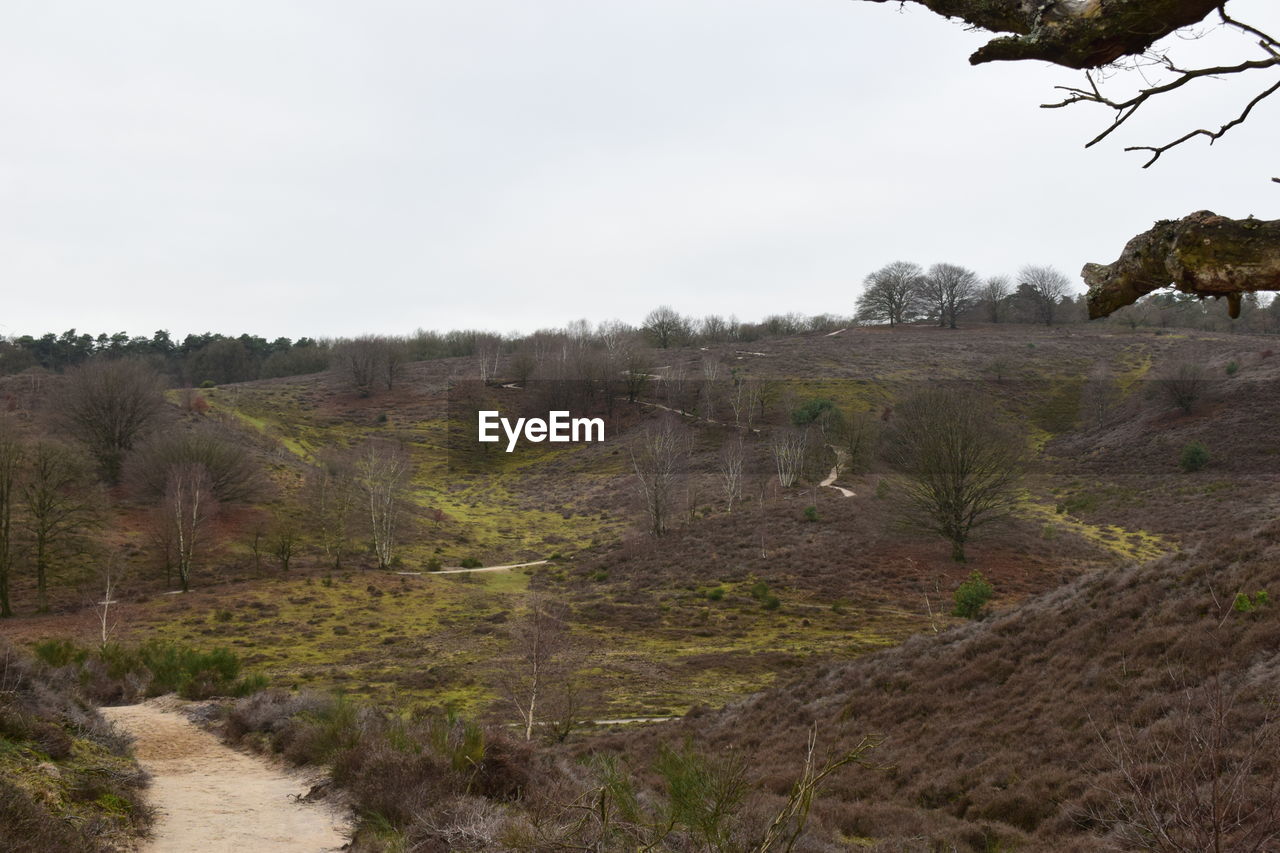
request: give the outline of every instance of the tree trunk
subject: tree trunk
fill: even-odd
[[[1090,319],[1104,317],[1155,290],[1170,286],[1201,297],[1228,297],[1231,317],[1238,317],[1241,293],[1280,289],[1280,220],[1231,219],[1201,210],[1180,220],[1157,222],[1153,228],[1129,241],[1118,260],[1109,265],[1085,264],[1082,274],[1089,287],[1087,299]]]

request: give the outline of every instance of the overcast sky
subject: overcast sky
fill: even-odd
[[[1159,220],[1207,208],[1232,216],[1279,217],[1278,98],[1212,149],[1193,142],[1146,171],[1122,145],[1159,142],[1193,127],[1227,121],[1255,89],[1213,80],[1134,121],[1132,131],[1087,151],[1081,146],[1110,118],[1102,108],[1039,109],[1056,84],[1079,84],[1077,73],[1028,62],[970,67],[965,58],[984,38],[915,7],[832,0],[459,0],[91,2],[6,0],[0,17],[0,335],[60,331],[215,331],[298,337],[457,327],[526,330],[579,318],[636,320],[660,302],[689,314],[850,313],[864,275],[891,260],[960,262],[987,276],[1040,262],[1076,275],[1084,261],[1114,261],[1127,239]],[[1232,0],[1232,13],[1266,29],[1280,30],[1275,0]],[[1219,50],[1208,40],[1177,47],[1202,52]]]

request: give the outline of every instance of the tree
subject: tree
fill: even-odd
[[[409,349],[403,340],[382,336],[367,335],[339,342],[334,348],[331,363],[340,376],[362,397],[370,397],[379,386],[391,391],[395,381],[401,374]]]
[[[742,497],[745,455],[744,443],[741,436],[732,436],[723,446],[718,458],[717,469],[726,499],[726,511],[731,513],[735,502]]]
[[[125,455],[162,422],[167,406],[164,396],[162,378],[150,367],[139,360],[125,358],[111,360],[95,359],[67,372],[62,387],[55,400],[55,418],[66,432],[83,443],[98,463],[107,482],[118,484]]]
[[[28,454],[28,463],[21,482],[22,523],[30,540],[37,585],[37,607],[42,613],[48,609],[48,574],[56,553],[69,545],[97,521],[98,501],[90,463],[69,446],[49,440],[39,440],[32,445]]]
[[[918,526],[936,533],[952,543],[952,559],[965,562],[965,545],[974,530],[1008,514],[1016,502],[1025,450],[1021,437],[1004,424],[994,408],[970,389],[939,385],[922,390],[904,400],[897,408],[886,439],[888,459],[903,476],[907,517]]]
[[[671,307],[663,305],[649,312],[642,323],[642,330],[652,341],[654,345],[662,349],[666,349],[678,343],[691,334],[691,326],[689,322]]]
[[[1065,275],[1051,267],[1028,265],[1019,272],[1020,287],[1030,300],[1036,319],[1048,326],[1053,326],[1059,303],[1070,291],[1070,281]]]
[[[15,551],[13,537],[13,518],[15,506],[19,499],[18,483],[25,453],[25,446],[8,416],[0,413],[0,619],[13,616],[9,595],[11,571]]]
[[[326,556],[332,563],[334,569],[341,569],[343,558],[350,547],[351,533],[360,496],[351,459],[344,454],[329,453],[320,455],[318,464],[308,470],[304,485],[307,514],[312,529]]]
[[[221,503],[249,503],[260,497],[265,488],[262,472],[244,446],[211,425],[194,429],[175,430],[154,436],[138,447],[129,457],[125,466],[125,479],[136,493],[150,499],[161,499],[169,485],[169,474],[175,467],[193,464],[201,465],[209,476],[213,496]]]
[[[864,290],[858,298],[856,308],[856,319],[862,323],[888,323],[891,327],[913,319],[918,309],[923,272],[917,264],[899,261],[890,264],[868,275],[864,281]]]
[[[799,478],[805,459],[808,436],[807,430],[799,427],[793,428],[782,428],[775,433],[770,445],[780,485],[784,488],[791,488]]]
[[[1165,367],[1156,378],[1157,387],[1167,400],[1178,407],[1186,414],[1192,413],[1197,405],[1207,392],[1209,385],[1209,379],[1203,361],[1197,360],[1182,360]]]
[[[564,740],[580,718],[582,691],[577,676],[582,652],[571,636],[563,609],[536,593],[529,597],[524,610],[512,626],[510,650],[498,673],[497,684],[502,698],[516,713],[526,741],[531,740],[536,726],[543,721],[553,725],[552,739]]]
[[[1000,323],[1004,317],[1006,312],[1006,301],[1012,293],[1008,279],[1004,276],[992,276],[981,285],[978,295],[978,299],[985,307],[988,320],[992,323]]]
[[[1144,152],[1148,168],[1171,150],[1199,138],[1212,143],[1246,121],[1259,104],[1280,90],[1280,82],[1265,75],[1280,66],[1280,40],[1227,14],[1228,0],[1076,0],[1044,3],[1019,0],[911,0],[947,17],[958,17],[974,27],[1002,34],[970,56],[971,64],[1011,60],[1041,60],[1086,72],[1083,86],[1059,86],[1065,97],[1043,107],[1062,108],[1082,103],[1100,105],[1112,111],[1112,122],[1086,146],[1101,142],[1126,123],[1149,102],[1174,95],[1200,80],[1263,75],[1258,93],[1218,127],[1214,123],[1188,131],[1163,144],[1129,146],[1126,150]],[[1164,221],[1129,242],[1119,260],[1111,265],[1087,264],[1082,272],[1089,287],[1089,318],[1104,317],[1153,290],[1171,285],[1187,293],[1228,297],[1235,317],[1241,292],[1280,289],[1280,221],[1232,220],[1204,210],[1177,221]],[[1202,23],[1215,12],[1221,28],[1241,38],[1242,49],[1254,49],[1258,52],[1237,62],[1213,66],[1194,66],[1155,46],[1165,37]],[[1139,76],[1142,83],[1131,93],[1115,96],[1104,93],[1103,78]],[[1121,62],[1139,75],[1093,74],[1095,69],[1108,69]]]
[[[663,416],[658,422],[647,425],[639,438],[631,445],[630,454],[648,522],[649,532],[659,538],[668,530],[674,510],[675,497],[679,480],[683,470],[686,441],[683,431],[675,418]]]
[[[978,292],[978,277],[974,272],[954,264],[940,263],[932,266],[920,282],[919,292],[922,300],[938,318],[938,326],[955,329],[958,315],[968,307]]]
[[[402,505],[412,472],[412,463],[402,446],[397,442],[375,439],[365,443],[355,462],[356,477],[367,502],[373,548],[380,568],[385,569],[392,565],[402,512]]]
[[[218,514],[218,504],[214,494],[213,481],[207,469],[199,462],[186,462],[168,468],[165,491],[157,510],[161,527],[170,542],[182,592],[189,592],[191,575],[197,552],[205,544]]]

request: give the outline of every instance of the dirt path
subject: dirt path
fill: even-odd
[[[303,778],[272,767],[260,759],[232,750],[182,716],[154,702],[140,705],[101,708],[103,715],[135,738],[135,752],[142,766],[153,775],[148,798],[158,813],[152,838],[140,848],[148,853],[319,853],[341,849],[347,840],[342,833],[346,821],[323,804],[298,803],[295,796],[306,793],[310,785]]]

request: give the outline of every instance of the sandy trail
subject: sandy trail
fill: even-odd
[[[346,820],[323,804],[298,803],[296,796],[307,792],[309,785],[303,778],[272,767],[260,759],[232,750],[182,716],[151,703],[139,705],[101,708],[103,715],[135,738],[135,752],[142,766],[153,775],[148,798],[158,812],[152,838],[140,848],[147,853],[232,853],[319,853],[341,849],[347,841],[342,832]]]

